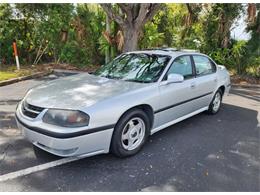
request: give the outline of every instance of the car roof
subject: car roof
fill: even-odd
[[[167,55],[173,57],[175,57],[181,55],[189,54],[190,55],[195,54],[206,55],[199,52],[199,51],[187,49],[183,49],[169,48],[154,48],[152,49],[148,49],[137,51],[127,52],[130,53],[143,53],[152,54],[163,55]]]

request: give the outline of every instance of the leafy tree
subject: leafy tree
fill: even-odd
[[[163,4],[161,10],[154,16],[152,20],[145,25],[144,35],[141,41],[141,45],[146,46],[151,46],[151,44],[156,47],[157,46],[164,46],[180,48],[184,48],[197,49],[199,46],[196,40],[200,42],[199,38],[200,38],[201,29],[200,24],[198,21],[198,16],[200,12],[200,6],[196,4],[189,5],[185,4]],[[149,37],[152,41],[147,38]],[[188,9],[189,6],[191,7]]]
[[[249,4],[248,7],[248,13],[247,26],[246,30],[251,34],[251,38],[249,40],[246,45],[246,52],[243,59],[244,64],[245,64],[250,67],[249,68],[253,69],[252,73],[253,71],[254,76],[260,77],[260,4]]]
[[[70,31],[69,37],[67,42],[61,53],[61,61],[69,63],[77,64],[81,66],[88,64],[99,64],[103,63],[103,55],[99,51],[100,44],[98,39],[102,36],[102,32],[105,28],[105,15],[102,9],[98,5],[92,4],[80,4],[76,6],[76,13],[74,17],[71,22]]]
[[[61,52],[62,48],[66,42],[70,26],[70,22],[72,18],[73,14],[73,5],[71,4],[64,4],[60,5],[56,4],[47,4],[47,8],[41,22],[39,22],[37,29],[37,38],[41,45],[45,45],[45,48],[47,48],[46,52],[47,52],[49,56],[53,56],[54,58],[55,63],[57,63],[61,60],[59,55]]]
[[[196,49],[211,56],[217,63],[226,65],[230,69],[236,70],[238,74],[249,74],[260,77],[260,35],[260,5],[252,3],[248,4],[217,4],[100,4],[56,4],[0,4],[0,62],[3,64],[15,64],[12,46],[13,39],[17,39],[18,51],[21,64],[34,64],[51,62],[60,63],[67,63],[82,67],[104,63],[105,54],[109,49],[109,54],[112,58],[121,52],[130,50],[166,46],[170,47]],[[250,40],[246,41],[239,41],[231,39],[230,32],[238,19],[246,9],[248,14],[247,25],[247,31],[251,36]],[[106,24],[110,24],[110,32],[106,32]],[[108,15],[109,20],[105,21]],[[122,43],[125,44],[122,50]]]
[[[165,45],[165,32],[159,32],[159,28],[158,27],[161,22],[162,14],[163,10],[160,10],[154,17],[151,21],[146,23],[142,34],[140,37],[139,42],[139,47],[142,49],[150,48],[161,47]]]
[[[233,46],[231,50],[232,57],[236,63],[237,69],[238,74],[241,74],[242,73],[241,60],[245,53],[246,49],[246,41],[242,41],[244,40],[240,41],[238,41],[234,44],[233,45]]]
[[[11,18],[12,18],[12,6],[11,8],[10,4],[0,4],[0,64],[2,63],[4,64],[12,62],[13,57],[13,53],[11,45],[12,45],[13,37],[14,33],[15,35],[15,30],[14,28],[15,26]]]
[[[211,4],[204,6],[205,13],[202,19],[203,23],[203,35],[202,33],[204,43],[201,51],[205,51],[209,52],[214,51],[215,48],[227,48],[229,47],[231,43],[230,36],[231,27],[234,22],[239,16],[242,11],[242,5],[240,4]]]

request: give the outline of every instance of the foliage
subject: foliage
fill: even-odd
[[[83,66],[103,63],[103,54],[99,52],[100,43],[99,45],[99,38],[103,35],[101,34],[105,27],[105,23],[104,21],[105,15],[101,8],[96,5],[80,4],[76,8],[77,16],[76,14],[71,22],[71,28],[69,32],[69,37],[66,43],[61,52],[61,62],[71,63],[76,65]]]
[[[245,68],[242,63],[242,58],[245,54],[246,50],[246,41],[242,40],[238,41],[233,41],[232,46],[231,48],[217,48],[212,52],[208,54],[219,64],[222,64],[226,66],[228,67],[226,68],[237,70],[238,73],[241,73]]]
[[[16,30],[17,30],[13,20],[10,19],[12,15],[12,7],[8,4],[0,4],[0,58],[3,64],[4,63],[8,63],[12,62],[13,58],[13,51],[11,46]]]
[[[116,47],[116,43],[112,44],[109,42],[107,40],[104,36],[105,35],[100,35],[99,39],[98,37],[99,48],[98,48],[100,53],[103,55],[106,55],[106,51],[107,53],[108,51],[109,59],[112,59],[116,57],[119,53],[119,52]],[[109,35],[111,38],[115,38],[118,31],[118,24],[113,21],[109,21],[109,23],[110,31],[111,31]],[[105,32],[104,30],[103,32]],[[105,24],[104,25],[105,27]]]
[[[204,43],[201,49],[203,52],[214,51],[215,48],[229,48],[231,44],[230,33],[232,24],[234,24],[235,20],[239,17],[242,12],[242,5],[240,4],[212,4],[204,8],[205,12],[201,19],[203,22],[202,21],[203,28],[202,35],[203,43]]]
[[[102,34],[106,29],[106,14],[100,5],[94,4],[0,4],[0,63],[7,64],[15,64],[15,60],[13,56],[12,41],[16,38],[20,62],[21,64],[46,63],[50,62],[71,64],[82,67],[86,66],[103,64],[105,59],[105,54],[109,47],[112,58],[120,53],[114,45],[109,44]],[[251,33],[251,38],[247,41],[238,41],[231,38],[230,32],[234,26],[239,25],[235,21],[244,14],[248,6],[247,4],[213,4],[162,4],[159,10],[154,11],[147,20],[143,20],[144,24],[140,25],[138,45],[140,49],[168,46],[168,47],[196,49],[211,56],[218,64],[222,64],[235,71],[239,74],[249,74],[255,76],[260,77],[260,34],[260,4],[250,4],[250,9],[257,9],[250,12],[250,22],[248,19],[247,32]],[[127,14],[130,10],[133,16],[138,16],[140,5],[131,6],[127,4],[114,4],[112,7],[114,13],[118,14],[119,18],[110,20],[111,31],[110,35],[115,38],[119,30],[123,31],[125,39],[126,32],[130,32],[130,27],[122,29],[120,22],[128,20]]]
[[[28,64],[53,61],[57,63],[58,62],[72,63],[76,65],[86,65],[100,62],[102,58],[99,53],[98,50],[99,45],[98,40],[101,35],[102,29],[104,25],[104,21],[105,13],[96,5],[90,5],[84,4],[75,6],[71,4],[16,4],[11,6],[10,4],[0,4],[0,15],[1,19],[0,24],[1,29],[0,34],[1,45],[0,58],[2,63],[15,63],[12,53],[12,41],[16,38],[19,54],[21,64]]]
[[[71,40],[67,42],[62,49],[61,55],[60,56],[61,62],[75,64],[81,67],[82,66],[83,66],[86,64],[90,64],[90,60],[89,56],[87,56],[89,53],[86,47],[81,47],[78,42],[74,40]]]
[[[164,42],[164,33],[162,33],[158,32],[156,23],[154,21],[146,24],[144,28],[143,37],[140,41],[139,44],[140,44],[140,48],[153,48],[163,46]]]
[[[145,45],[152,46],[163,46],[179,48],[199,49],[200,45],[201,40],[200,40],[202,28],[201,29],[202,24],[198,22],[197,18],[200,11],[200,7],[199,10],[197,4],[193,12],[193,17],[192,21],[188,20],[190,14],[185,4],[165,4],[162,9],[162,10],[157,13],[151,22],[146,24],[144,31],[144,36],[140,41],[142,45],[147,46]],[[149,36],[152,41],[152,43],[149,42]]]
[[[241,70],[248,73],[249,73],[254,76],[260,78],[260,4],[256,4],[257,14],[255,17],[255,22],[248,22],[247,31],[251,33],[251,37],[249,41],[246,44],[246,51],[244,56],[246,56],[241,59],[246,66],[244,70]]]
[[[245,72],[242,73],[246,73],[255,77],[259,79],[260,79],[260,59],[259,55],[257,56],[249,56],[248,61],[244,64],[246,64]]]

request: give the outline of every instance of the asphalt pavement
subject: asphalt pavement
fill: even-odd
[[[224,97],[222,108],[218,114],[213,116],[202,113],[165,129],[151,136],[144,148],[135,156],[123,159],[117,158],[110,154],[100,155],[79,160],[50,168],[6,181],[0,183],[0,191],[260,191],[260,86],[242,87],[233,87],[229,96]],[[0,176],[42,164],[59,160],[60,158],[35,148],[21,136],[21,132],[17,128],[14,117],[15,106],[22,98],[28,89],[44,82],[68,75],[60,73],[55,75],[50,75],[42,78],[24,81],[6,86],[0,88]]]

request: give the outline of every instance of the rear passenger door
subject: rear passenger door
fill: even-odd
[[[214,94],[212,93],[216,90],[217,84],[216,65],[208,57],[201,55],[192,55],[193,62],[195,67],[195,75],[194,84],[199,95],[200,94],[201,99],[200,97],[196,103],[197,103],[197,108],[200,108],[208,106]]]

